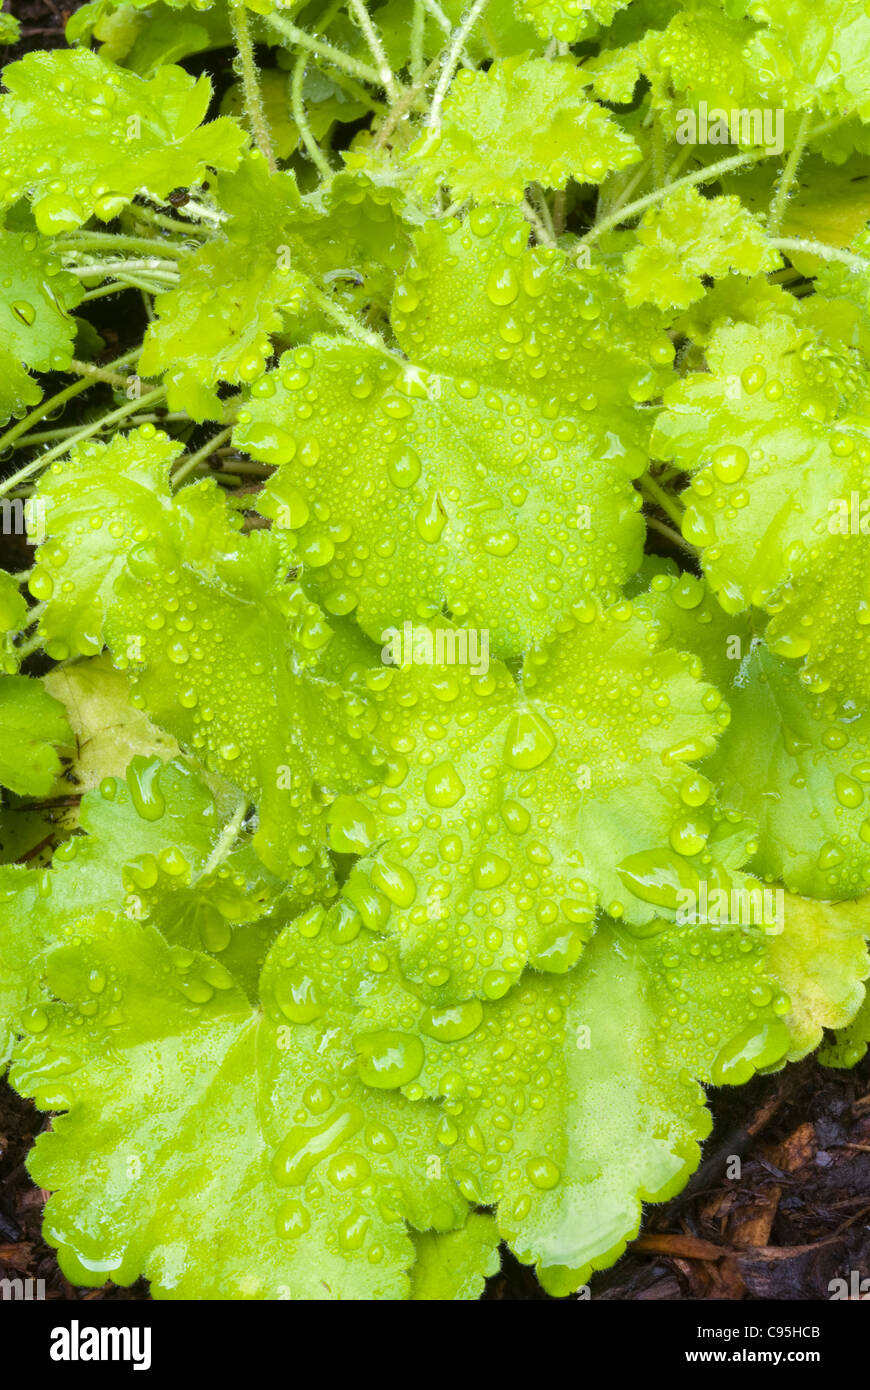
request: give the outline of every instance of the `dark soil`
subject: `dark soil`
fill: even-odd
[[[19,19],[21,26],[21,40],[14,50],[0,50],[0,54],[6,62],[10,56],[18,57],[33,49],[64,46],[64,28],[68,19],[83,4],[85,0],[6,0],[0,6],[0,10],[7,12]]]
[[[614,1268],[592,1278],[590,1295],[597,1300],[828,1300],[832,1279],[870,1278],[870,1056],[851,1073],[829,1072],[812,1059],[741,1088],[710,1093],[716,1124],[699,1171],[683,1193],[669,1203],[646,1209],[643,1233]],[[129,1288],[75,1289],[66,1281],[40,1232],[45,1193],[33,1187],[25,1168],[27,1152],[47,1119],[0,1081],[0,1278],[43,1278],[48,1300],[141,1300],[150,1297],[144,1280]],[[0,63],[34,49],[63,45],[63,27],[81,0],[7,0],[2,6],[22,21],[21,43],[13,50],[0,50]],[[546,1300],[531,1271],[506,1255],[502,1271],[488,1282],[487,1300]]]

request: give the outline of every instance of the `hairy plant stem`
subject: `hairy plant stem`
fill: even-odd
[[[523,215],[533,228],[538,242],[542,245],[553,246],[555,242],[552,232],[545,224],[542,217],[526,198],[522,204],[522,211]]]
[[[187,222],[172,218],[145,205],[136,203],[132,205],[130,210],[138,217],[151,225],[187,238],[193,235],[211,235],[211,229],[198,224]]]
[[[304,30],[299,28],[283,16],[273,13],[262,16],[264,21],[290,43],[306,49],[317,57],[342,70],[364,82],[377,86],[381,85],[380,75],[377,70],[362,62],[322,39],[316,38]]]
[[[351,337],[381,353],[395,363],[401,363],[402,359],[388,347],[380,335],[364,326],[359,320],[342,308],[324,292],[312,289],[310,296],[313,302],[338,325],[344,329]]]
[[[665,184],[665,144],[664,133],[661,122],[657,115],[653,113],[652,119],[651,140],[653,183],[656,190],[664,188]]]
[[[307,116],[303,94],[303,85],[306,68],[309,61],[309,54],[302,52],[295,60],[291,84],[291,101],[294,119],[303,143],[312,161],[325,181],[330,182],[333,176],[333,170],[313,134]]]
[[[714,181],[724,174],[749,166],[770,157],[767,149],[762,148],[723,159],[673,181],[662,188],[655,190],[634,202],[613,211],[598,221],[593,226],[580,240],[580,244],[592,245],[602,234],[621,223],[628,220],[654,205],[679,188],[695,186]],[[842,116],[824,123],[809,133],[808,139],[813,139],[835,128],[849,118]]]
[[[554,193],[552,218],[554,235],[557,238],[563,234],[565,230],[566,216],[566,208],[567,196],[565,190],[558,190]]]
[[[451,81],[463,55],[466,41],[474,25],[485,10],[488,0],[474,0],[456,30],[449,45],[445,51],[440,74],[427,118],[427,125],[435,129],[440,123],[440,114],[442,105]]]
[[[410,50],[409,65],[412,85],[419,82],[424,66],[424,38],[426,9],[422,0],[414,0],[410,38]]]
[[[237,68],[242,80],[244,109],[257,147],[266,159],[269,168],[273,173],[276,168],[269,125],[262,96],[255,59],[247,8],[243,0],[230,0],[229,11],[230,22],[238,57]]]
[[[128,289],[140,287],[118,281],[114,281],[85,292],[79,303],[85,303],[114,294],[119,294]],[[140,294],[149,294],[152,292],[140,290]]]
[[[129,381],[129,377],[120,375],[109,368],[104,368],[94,364],[72,359],[66,370],[80,376],[90,378],[96,381],[104,382],[122,390],[127,388]]]
[[[397,100],[401,93],[401,87],[392,71],[380,36],[363,0],[347,0],[348,9],[354,21],[362,32],[379,74],[379,80],[391,102]]]
[[[16,440],[27,433],[32,425],[38,423],[73,398],[91,388],[95,382],[90,376],[86,376],[42,402],[13,426],[0,435],[0,456]],[[136,360],[140,354],[142,349],[140,345],[110,363],[105,370],[111,370]]]
[[[647,515],[645,519],[647,525],[667,538],[676,546],[693,557],[697,558],[697,551],[678,531],[656,517]]]
[[[159,386],[138,400],[130,402],[89,425],[82,428],[69,438],[24,466],[8,478],[0,482],[0,496],[5,496],[23,481],[44,470],[47,465],[65,453],[77,443],[86,440],[108,425],[116,423],[137,412],[144,406],[152,405],[165,396],[165,388]],[[4,441],[0,437],[0,449]],[[87,380],[87,385],[92,385],[91,381]]]
[[[14,652],[20,663],[22,664],[36,651],[42,646],[42,636],[37,631],[19,645],[14,645]]]
[[[407,87],[395,106],[391,107],[385,119],[381,124],[375,137],[374,149],[378,150],[383,148],[401,120],[408,114],[418,97],[424,92],[429,81],[438,70],[441,58],[433,58],[425,70],[420,80],[411,87]]]
[[[535,206],[547,233],[549,244],[555,244],[555,238],[554,223],[544,190],[537,184],[533,184],[532,191]]]
[[[764,150],[730,157],[685,176],[664,187],[658,188],[631,203],[616,209],[595,223],[591,229],[580,239],[580,244],[591,245],[605,233],[622,222],[630,219],[659,202],[681,187],[690,187],[714,181],[723,174],[752,164],[768,156]]]
[[[777,185],[776,192],[769,211],[767,222],[768,235],[774,237],[778,235],[781,227],[786,205],[800,162],[805,150],[810,128],[811,112],[805,112],[801,119],[794,143]]]
[[[243,797],[238,802],[232,818],[226,824],[199,874],[194,876],[194,882],[210,874],[221,865],[231,852],[241,831],[248,808],[248,799]]]
[[[79,424],[58,429],[35,432],[8,446],[12,452],[44,443],[49,443],[66,438],[76,433],[80,426]],[[133,426],[149,423],[164,425],[183,420],[189,422],[189,418],[185,413],[147,413],[131,417],[128,423]]]
[[[65,265],[67,272],[83,278],[95,275],[104,276],[118,274],[127,275],[131,272],[146,272],[148,276],[177,282],[179,275],[177,267],[171,263],[155,264],[159,259],[155,257],[137,260],[96,262],[84,265]]]
[[[681,531],[683,511],[675,499],[670,496],[650,474],[646,474],[639,481],[639,486],[641,491],[647,499],[655,503],[674,523],[679,531]]]
[[[814,255],[826,261],[841,263],[858,272],[865,274],[870,271],[870,262],[865,258],[838,247],[832,246],[809,239],[801,238],[784,238],[774,237],[768,242],[772,247],[787,252],[796,251]]]
[[[182,482],[204,461],[217,451],[226,442],[231,439],[233,426],[232,424],[211,437],[200,449],[193,453],[182,457],[173,471],[172,478],[173,484],[177,485]]]
[[[185,254],[184,248],[175,245],[165,238],[154,239],[121,233],[105,233],[93,231],[85,231],[55,238],[52,243],[52,248],[60,254],[89,251],[99,252],[104,249],[134,251],[154,256],[155,252],[159,252],[158,260],[164,256],[181,257]]]

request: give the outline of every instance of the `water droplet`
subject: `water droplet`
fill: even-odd
[[[358,1057],[358,1071],[361,1079],[364,1083],[379,1089],[394,1089],[405,1085],[414,1079],[422,1069],[424,1058],[423,1045],[419,1038],[413,1035],[391,1030],[379,1030],[371,1032],[358,1034],[353,1041]]]
[[[164,815],[166,807],[165,800],[159,786],[159,780],[163,765],[158,757],[147,757],[138,754],[132,760],[127,769],[126,780],[133,804],[139,816],[148,821],[157,821]]]
[[[530,710],[516,712],[511,718],[506,735],[504,756],[509,765],[520,770],[529,770],[542,764],[554,749],[556,742],[555,737],[550,727],[542,717]]]

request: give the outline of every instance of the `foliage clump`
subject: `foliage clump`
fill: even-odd
[[[0,574],[0,1055],[14,1087],[56,1115],[29,1160],[34,1181],[51,1191],[44,1227],[73,1283],[149,1281],[164,1298],[476,1299],[504,1241],[554,1295],[567,1295],[620,1255],[649,1203],[680,1191],[711,1128],[704,1087],[742,1083],[817,1048],[831,1065],[854,1065],[868,1044],[866,906],[870,882],[870,268],[862,174],[870,147],[870,19],[835,0],[667,1],[483,0],[289,5],[266,0],[91,0],[68,23],[69,48],[10,61],[0,96],[0,394],[3,530],[19,534],[19,558]]]

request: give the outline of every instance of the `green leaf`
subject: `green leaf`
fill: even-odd
[[[233,40],[227,8],[205,10],[198,4],[196,18],[178,16],[171,0],[164,3],[149,3],[145,13],[117,0],[110,1],[119,7],[109,13],[97,13],[96,22],[86,22],[88,6],[75,13],[67,27],[68,40],[81,40],[89,36],[100,41],[99,53],[102,58],[118,63],[143,77],[151,77],[165,64],[178,63],[190,56],[208,49],[229,46]]]
[[[767,245],[762,227],[734,195],[707,200],[692,186],[671,193],[663,202],[645,213],[637,233],[639,245],[628,251],[624,258],[625,270],[624,287],[627,301],[632,307],[649,301],[661,308],[685,308],[704,294],[701,276],[720,277],[732,272],[750,275],[774,269],[782,262],[778,253]]]
[[[579,4],[574,0],[516,0],[517,13],[521,18],[527,19],[542,36],[564,43],[572,43],[588,34],[597,24],[608,25],[617,13],[632,0],[582,0]]]
[[[428,1009],[395,972],[394,952],[386,939],[375,944],[340,908],[322,921],[300,921],[284,1008],[297,1027],[330,1000],[355,997],[359,1007],[352,1024],[359,1074],[372,1089],[403,1093],[416,1104],[433,1095],[443,1102],[432,1171],[452,1175],[469,1202],[496,1206],[499,1231],[521,1261],[535,1264],[547,1291],[561,1296],[581,1286],[592,1270],[611,1264],[638,1229],[642,1201],[664,1201],[677,1192],[700,1159],[699,1145],[710,1130],[700,1082],[722,1085],[746,1082],[757,1068],[779,1064],[790,1045],[790,1032],[782,1020],[789,1003],[767,979],[764,937],[737,929],[684,928],[658,923],[658,932],[640,941],[606,922],[600,926],[577,968],[561,978],[528,973],[502,1000],[439,1010]]]
[[[856,898],[870,890],[870,802],[864,801],[870,774],[870,717],[865,709],[841,704],[828,695],[814,696],[800,679],[794,666],[771,652],[763,639],[763,623],[758,614],[736,617],[725,613],[700,580],[685,574],[678,578],[654,577],[649,597],[636,599],[638,609],[661,624],[661,641],[682,650],[690,649],[700,656],[705,674],[727,698],[732,716],[713,753],[702,765],[703,773],[719,787],[725,803],[758,823],[758,848],[751,861],[752,871],[768,882],[781,882],[794,893],[825,899]]]
[[[143,375],[165,374],[170,406],[188,411],[195,419],[223,419],[224,412],[217,390],[220,382],[248,382],[261,375],[271,350],[270,336],[282,327],[285,313],[298,314],[305,283],[292,265],[291,247],[285,243],[287,223],[301,205],[295,179],[290,171],[271,176],[263,157],[251,154],[236,174],[219,181],[219,196],[232,215],[224,235],[209,240],[179,263],[181,282],[177,288],[156,297],[157,320],[149,326],[139,367]]]
[[[36,404],[42,393],[25,369],[32,368],[40,371],[63,370],[69,367],[76,330],[74,321],[67,311],[79,303],[84,292],[75,277],[64,272],[47,244],[35,235],[0,229],[0,332],[3,344],[0,357],[5,366],[0,378],[0,424],[23,412],[24,406]]]
[[[767,640],[776,653],[806,660],[801,678],[816,692],[831,689],[865,703],[870,696],[867,617],[866,537],[862,532],[861,498],[867,496],[870,446],[866,423],[868,399],[862,362],[848,346],[826,339],[808,317],[768,315],[761,324],[726,325],[714,333],[705,351],[710,372],[691,375],[665,392],[666,410],[657,418],[651,448],[693,474],[683,525],[684,536],[701,549],[706,573],[721,603],[732,613],[756,605],[774,613]]]
[[[747,58],[747,45],[756,31],[755,26],[738,12],[743,6],[678,7],[662,31],[649,30],[631,47],[651,84],[651,101],[669,133],[676,133],[687,110],[699,115],[701,102],[705,102],[710,120],[707,131],[716,130],[711,143],[721,143],[721,134],[716,122],[724,117],[727,122],[732,110],[750,110],[763,104],[758,66]],[[748,144],[754,143],[755,126],[747,124]]]
[[[143,712],[131,704],[129,685],[123,673],[113,669],[108,653],[97,657],[54,668],[42,679],[47,691],[64,706],[76,746],[76,755],[67,775],[82,792],[97,787],[106,777],[123,777],[132,758],[158,756],[166,762],[179,754],[177,743],[154,726]]]
[[[143,375],[165,374],[170,406],[187,410],[195,419],[223,419],[224,411],[217,389],[221,382],[244,384],[260,379],[272,350],[272,335],[297,329],[310,311],[310,290],[353,285],[346,298],[349,309],[381,300],[386,307],[396,274],[407,256],[407,240],[395,211],[393,190],[379,189],[364,175],[340,173],[317,201],[300,199],[294,175],[289,171],[271,175],[262,156],[252,152],[236,173],[218,180],[218,195],[230,217],[223,235],[211,239],[180,262],[181,284],[156,299],[157,320],[149,326],[139,367]],[[212,292],[216,283],[222,287],[218,297]]]
[[[18,42],[20,31],[20,21],[12,15],[4,13],[0,17],[0,45],[6,46],[10,46]]]
[[[825,1028],[840,1028],[853,1020],[865,997],[863,981],[870,973],[870,958],[866,944],[868,930],[866,901],[853,903],[827,903],[788,896],[785,903],[788,931],[770,937],[768,948],[769,970],[789,997],[791,1007],[786,1020],[793,1039],[789,1060],[800,1059],[819,1045]]]
[[[764,25],[749,42],[746,59],[759,71],[769,92],[795,110],[814,108],[826,113],[855,111],[864,121],[870,113],[870,19],[863,9],[844,0],[750,0],[747,9],[752,18]]]
[[[819,1053],[819,1060],[824,1066],[849,1068],[855,1066],[865,1056],[870,1040],[870,995],[866,994],[860,1009],[850,1024],[834,1034],[833,1039],[824,1044]]]
[[[3,637],[5,652],[2,665],[6,674],[16,674],[17,664],[11,644],[8,640],[11,636],[18,634],[25,626],[28,609],[26,601],[20,591],[19,583],[15,576],[4,570],[0,570],[0,633]]]
[[[483,675],[457,659],[456,633],[417,628],[417,653],[398,671],[373,672],[366,682],[378,717],[372,735],[387,751],[387,773],[372,805],[336,803],[330,814],[334,850],[371,854],[357,865],[343,892],[369,929],[386,930],[399,940],[403,972],[433,1006],[448,1007],[472,997],[501,998],[527,965],[561,974],[574,965],[591,933],[595,902],[643,928],[662,909],[676,909],[676,889],[697,887],[699,876],[739,868],[752,833],[738,815],[722,817],[708,782],[690,775],[689,764],[710,752],[729,717],[716,690],[701,683],[686,654],[655,652],[655,632],[624,603],[600,615],[590,603],[561,624],[558,636],[529,653],[520,685],[496,662]],[[681,792],[686,785],[706,790],[687,803]],[[641,771],[651,765],[658,769],[654,781]]]
[[[39,230],[46,234],[71,231],[94,215],[108,222],[140,192],[164,198],[175,186],[197,183],[205,177],[208,166],[229,170],[237,165],[245,135],[234,122],[222,117],[202,127],[212,90],[207,76],[196,80],[177,67],[165,66],[148,80],[108,64],[88,50],[33,52],[4,70],[3,79],[8,91],[0,100],[0,141],[4,147],[5,168],[0,183],[0,206],[9,206],[25,194],[30,198]],[[50,157],[44,155],[46,138],[52,143]]]
[[[335,338],[298,348],[254,385],[233,437],[237,445],[281,469],[267,485],[258,507],[289,532],[326,612],[352,613],[373,639],[410,616],[424,620],[447,606],[457,623],[489,630],[493,652],[515,655],[552,629],[556,617],[591,588],[607,599],[639,564],[643,529],[631,480],[644,467],[647,420],[636,404],[658,390],[673,350],[652,310],[629,316],[605,273],[593,269],[568,278],[562,253],[527,247],[527,227],[518,213],[481,209],[465,224],[429,224],[416,236],[417,250],[395,290],[392,325],[408,362],[369,346]]]
[[[494,62],[486,72],[461,70],[445,102],[440,127],[424,135],[409,151],[409,158],[420,163],[431,188],[447,182],[456,198],[521,202],[526,184],[536,182],[547,188],[563,188],[572,177],[580,182],[599,183],[609,174],[639,160],[638,146],[607,111],[586,96],[587,78],[572,60],[527,59],[520,56]]]
[[[415,1234],[416,1261],[412,1273],[412,1299],[419,1301],[452,1301],[477,1299],[482,1291],[486,1278],[496,1273],[499,1267],[499,1232],[492,1216],[471,1212],[463,1228],[447,1233],[427,1232]]]
[[[178,761],[164,767],[158,758],[135,757],[125,780],[104,779],[99,791],[86,792],[81,801],[78,827],[84,834],[72,836],[55,850],[50,869],[11,866],[0,869],[0,981],[0,1057],[5,1061],[15,1034],[21,1030],[20,1011],[42,997],[42,960],[45,952],[73,935],[80,939],[89,932],[88,924],[95,915],[120,912],[137,921],[143,914],[141,884],[155,885],[162,871],[164,879],[175,877],[204,862],[219,827],[212,796],[187,766]]]
[[[259,806],[258,852],[270,870],[289,877],[308,896],[332,877],[325,850],[324,810],[336,795],[364,784],[374,776],[370,745],[359,701],[316,673],[316,653],[330,636],[321,614],[296,583],[286,582],[290,562],[278,537],[262,531],[240,536],[236,520],[214,482],[185,487],[176,497],[164,528],[130,551],[126,568],[116,581],[114,603],[106,621],[107,637],[117,665],[130,672],[134,701],[210,769],[230,781]]]
[[[8,675],[0,677],[0,784],[21,795],[44,795],[49,792],[61,769],[61,764],[57,749],[69,746],[72,737],[62,705],[48,693],[41,682],[26,676]]]
[[[70,655],[93,655],[102,648],[105,613],[112,601],[114,584],[123,566],[126,552],[137,543],[144,543],[165,526],[172,500],[169,484],[169,470],[182,449],[151,424],[125,435],[115,435],[108,444],[90,440],[74,448],[68,457],[53,464],[40,478],[37,497],[45,506],[47,537],[39,548],[29,586],[33,596],[47,604],[40,619],[40,633],[49,655],[61,661]]]
[[[444,1230],[461,1223],[466,1207],[451,1181],[426,1171],[436,1108],[365,1088],[354,1072],[352,1054],[342,1039],[324,1051],[321,1040],[336,1033],[290,1026],[274,999],[285,991],[284,938],[279,939],[263,975],[265,1013],[251,1005],[220,964],[164,942],[152,929],[95,920],[86,945],[60,947],[47,958],[46,980],[57,1001],[42,1010],[46,1025],[21,1047],[13,1071],[16,1086],[50,1108],[68,1110],[38,1142],[29,1163],[36,1182],[58,1190],[47,1206],[47,1226],[66,1275],[77,1284],[127,1283],[144,1273],[158,1296],[179,1298],[384,1299],[407,1297],[414,1250],[404,1222]],[[72,1048],[75,1059],[60,1069],[52,1059]],[[95,973],[106,987],[94,993]]]

